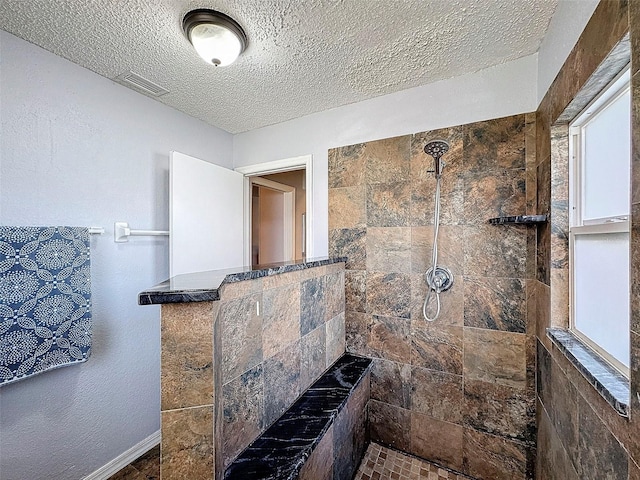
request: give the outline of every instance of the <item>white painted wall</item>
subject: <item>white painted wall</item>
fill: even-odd
[[[159,429],[159,307],[137,305],[137,293],[168,277],[168,239],[135,237],[126,244],[113,243],[113,222],[127,220],[134,229],[168,229],[168,151],[177,150],[231,168],[232,159],[232,136],[136,93],[6,33],[0,31],[0,223],[10,225],[62,225],[106,226],[107,234],[92,239],[92,262],[94,339],[92,356],[87,363],[67,367],[0,388],[0,477],[4,480],[77,480],[94,471]]]
[[[532,111],[537,107],[536,83],[537,73],[537,56],[532,55],[508,63],[463,76],[379,97],[369,100],[310,115],[271,126],[235,135],[233,148],[234,168],[308,154],[313,154],[314,200],[314,256],[326,256],[328,247],[328,160],[327,155],[330,148],[435,129]]]
[[[538,67],[537,94],[538,104],[543,98],[576,43],[598,4],[600,0],[560,0],[538,52]]]

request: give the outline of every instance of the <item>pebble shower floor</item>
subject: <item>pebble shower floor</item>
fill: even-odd
[[[445,469],[436,465],[382,446],[372,442],[366,451],[354,479],[355,480],[472,480],[471,477]]]

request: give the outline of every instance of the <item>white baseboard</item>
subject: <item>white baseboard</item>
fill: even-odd
[[[83,480],[105,480],[131,463],[152,448],[160,443],[161,437],[161,432],[159,430],[146,438],[123,453],[84,478]]]

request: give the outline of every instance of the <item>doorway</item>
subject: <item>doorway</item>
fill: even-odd
[[[299,251],[300,241],[297,234],[299,231],[297,218],[301,212],[298,200],[301,193],[303,170],[263,176],[250,177],[251,189],[251,239],[252,265],[261,265],[294,260],[300,257]]]
[[[245,212],[244,216],[245,222],[245,265],[252,265],[304,259],[313,257],[312,232],[312,156],[309,155],[237,168],[236,171],[243,174],[245,178]],[[266,227],[261,225],[260,213],[266,200],[273,212],[282,212],[283,219],[291,219],[290,227],[274,220],[274,214],[269,214]],[[262,247],[260,238],[265,232],[265,228],[272,231],[269,247]],[[288,208],[291,213],[286,213],[285,206],[280,204],[280,199],[284,200],[288,192],[291,197],[293,206]],[[285,255],[285,245],[291,245],[290,250],[291,254]],[[274,253],[284,252],[279,258]],[[282,237],[283,241],[277,240]]]

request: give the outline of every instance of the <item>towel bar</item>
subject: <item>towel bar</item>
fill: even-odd
[[[88,230],[89,234],[93,234],[100,235],[105,233],[105,231],[104,227],[88,227]]]
[[[128,242],[130,236],[169,236],[169,231],[154,230],[135,230],[130,228],[127,222],[115,222],[114,227],[114,242],[119,243]]]

